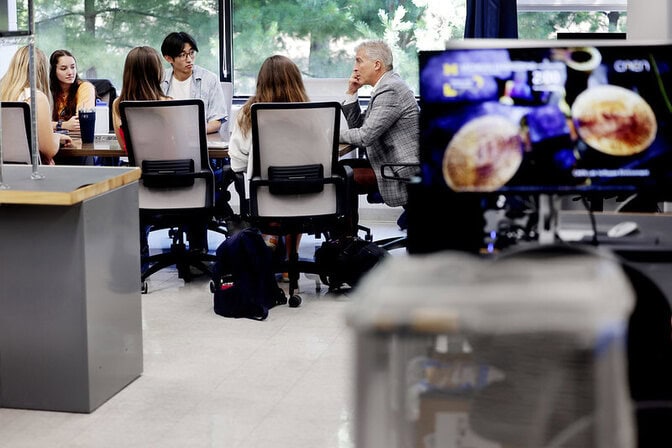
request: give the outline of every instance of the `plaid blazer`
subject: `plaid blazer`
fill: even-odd
[[[405,205],[409,198],[404,182],[382,179],[381,166],[385,164],[396,164],[419,163],[419,109],[413,92],[397,73],[388,72],[381,79],[373,93],[365,113],[362,113],[358,101],[343,106],[343,111],[350,128],[339,133],[341,142],[366,148],[368,159],[375,173],[379,190],[385,203],[392,207]],[[416,173],[417,167],[396,168],[395,170],[400,176],[408,177]]]

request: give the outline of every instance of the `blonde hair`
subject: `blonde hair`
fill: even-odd
[[[0,80],[0,101],[18,101],[25,88],[30,87],[29,70],[29,46],[23,46],[18,49],[11,59],[7,72]],[[50,99],[50,94],[48,72],[48,64],[46,56],[41,50],[36,47],[34,49],[34,57],[36,84],[36,89],[42,92]]]
[[[237,117],[239,128],[246,137],[251,129],[251,108],[252,104],[260,102],[309,102],[308,96],[307,96],[300,71],[297,65],[290,59],[281,55],[274,55],[266,59],[263,63],[259,71],[257,78],[255,95],[249,98],[247,102],[242,107]]]

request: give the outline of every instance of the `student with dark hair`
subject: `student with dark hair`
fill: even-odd
[[[78,117],[78,111],[84,109],[90,110],[95,108],[96,93],[93,84],[79,78],[76,59],[68,50],[55,50],[50,57],[50,70],[49,75],[51,92],[53,100],[52,125],[55,131],[66,130],[72,132],[79,132],[80,128]]]
[[[148,46],[138,46],[129,51],[125,60],[122,78],[122,88],[119,96],[114,100],[112,107],[113,127],[121,148],[126,151],[125,139],[121,125],[120,102],[125,101],[158,100],[170,100],[161,89],[161,82],[163,74],[163,68],[161,58],[157,51],[153,48]],[[151,230],[151,226],[140,225],[140,247],[142,256],[149,255],[148,235]],[[142,264],[142,271],[148,268],[148,264]]]
[[[145,100],[166,100],[171,99],[164,94],[161,88],[161,82],[163,75],[163,68],[160,57],[154,48],[146,46],[139,46],[130,50],[126,57],[123,71],[122,88],[120,95],[116,98],[112,105],[113,125],[116,135],[122,149],[126,150],[125,140],[121,128],[121,118],[119,106],[121,101]]]
[[[195,98],[202,99],[205,105],[205,109],[207,128],[207,133],[213,133],[218,132],[222,123],[228,118],[228,112],[224,95],[219,79],[215,74],[195,64],[195,59],[198,51],[198,47],[193,37],[185,32],[172,32],[165,37],[161,47],[161,51],[164,58],[172,67],[165,72],[161,86],[164,93],[174,99],[184,99]]]

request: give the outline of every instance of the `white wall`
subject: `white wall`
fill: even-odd
[[[672,2],[669,0],[628,0],[627,35],[628,40],[666,40],[672,38]]]

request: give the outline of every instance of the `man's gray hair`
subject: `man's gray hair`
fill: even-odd
[[[389,71],[393,70],[393,56],[390,47],[383,40],[377,40],[373,41],[367,41],[360,44],[356,47],[356,51],[363,50],[367,57],[372,61],[379,60],[382,62],[386,70]]]

